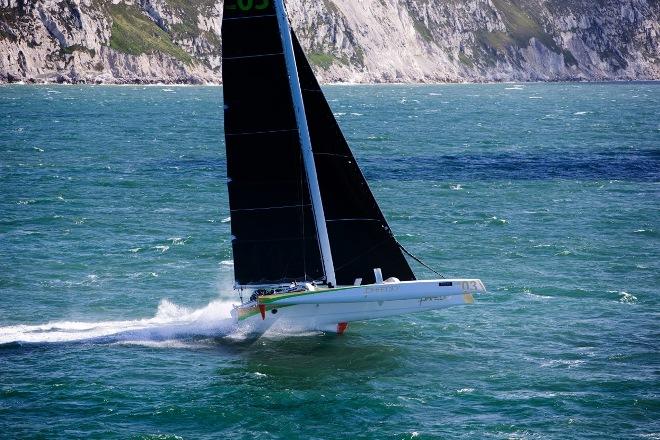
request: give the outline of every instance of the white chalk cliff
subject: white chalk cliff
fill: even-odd
[[[326,82],[423,82],[566,80],[660,80],[660,0],[287,0],[293,26],[320,79]],[[222,0],[0,0],[0,82],[185,83],[221,83],[221,38]]]

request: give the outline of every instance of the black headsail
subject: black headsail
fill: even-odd
[[[414,280],[415,276],[404,256],[367,183],[356,162],[295,35],[293,35],[295,55],[301,86],[326,220],[336,277],[338,285],[351,285],[356,278],[362,278],[364,283],[374,283],[373,268],[381,268],[385,277],[393,276],[402,280]]]
[[[300,140],[295,118],[278,23],[272,0],[225,0],[222,35],[223,39],[223,88],[225,109],[224,116],[228,181],[235,274],[235,280],[238,285],[259,284],[322,279],[324,275],[306,177],[302,160]]]

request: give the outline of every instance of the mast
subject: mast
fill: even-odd
[[[304,166],[307,177],[322,260],[327,283],[336,286],[335,272],[332,257],[324,212],[311,142],[297,68],[290,28],[284,6],[284,0],[273,0],[279,25],[286,65],[288,73],[292,99],[301,143]]]

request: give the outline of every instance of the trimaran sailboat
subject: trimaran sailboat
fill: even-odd
[[[479,279],[451,279],[417,280],[404,255],[405,249],[398,243],[371,192],[350,150],[287,18],[283,0],[225,0],[222,26],[224,117],[235,286],[241,292],[241,305],[235,307],[231,314],[240,326],[258,334],[274,325],[292,329],[313,329],[343,333],[350,322],[473,303],[473,294],[486,291]]]

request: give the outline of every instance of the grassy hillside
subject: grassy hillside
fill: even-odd
[[[107,7],[112,19],[111,36],[109,46],[117,51],[134,55],[149,54],[156,52],[167,54],[189,65],[193,63],[192,57],[180,47],[173,42],[171,36],[146,17],[136,6],[120,4]]]

